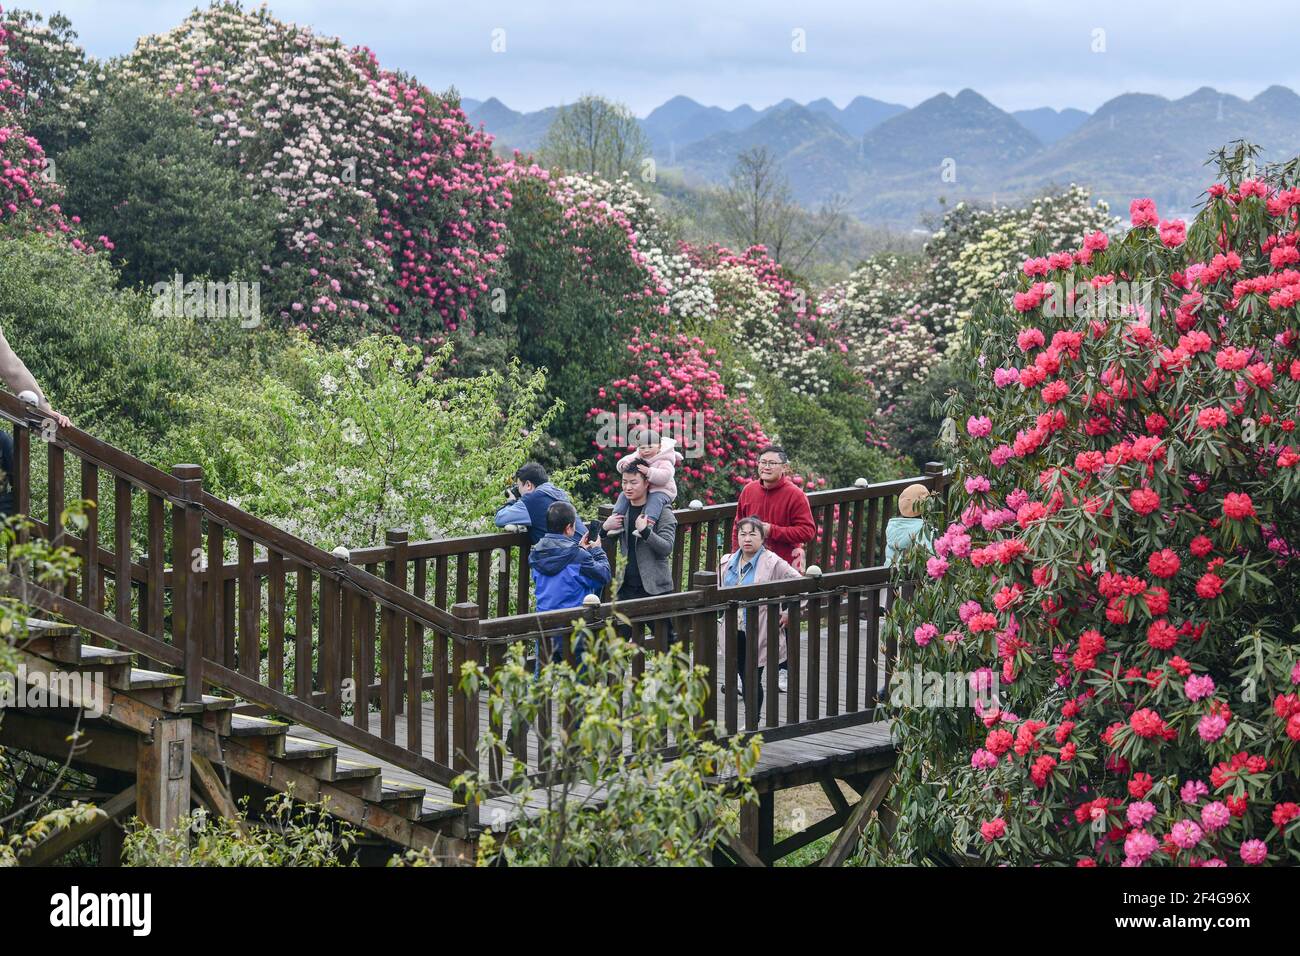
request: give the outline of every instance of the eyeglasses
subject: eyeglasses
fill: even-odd
[[[777,467],[783,465],[784,462],[777,460],[759,460],[758,463],[759,467]]]

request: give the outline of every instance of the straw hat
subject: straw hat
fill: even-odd
[[[919,516],[920,503],[929,495],[928,489],[923,484],[915,483],[906,487],[898,496],[898,509],[901,516],[911,518]]]

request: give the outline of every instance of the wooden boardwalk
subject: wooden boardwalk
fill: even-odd
[[[886,722],[869,722],[790,738],[764,741],[753,781],[759,789],[779,789],[795,777],[812,782],[832,765],[863,761],[874,765],[881,753],[892,753],[894,745]],[[379,764],[384,782],[425,788],[421,820],[432,824],[455,816],[458,808],[449,789],[303,725],[293,725],[291,735],[338,746],[340,762]],[[491,825],[492,821],[513,818],[517,811],[512,797],[486,800],[479,813],[484,825]],[[427,757],[432,755],[436,730],[434,701],[425,699],[421,711],[423,749]],[[802,633],[799,660],[804,671],[799,682],[800,714],[807,713],[807,690],[808,634]],[[717,668],[718,679],[717,716],[721,724],[724,705],[722,689],[724,664],[720,650]],[[529,801],[528,815],[535,815],[545,803],[546,793],[536,790]],[[408,714],[395,716],[395,740],[406,740]],[[840,697],[849,685],[847,661],[841,653],[839,676]],[[823,633],[819,672],[824,697],[828,674]],[[528,734],[529,765],[537,766],[537,735]],[[779,727],[788,724],[787,694],[780,694]],[[487,727],[488,711],[485,695],[479,695],[479,726]],[[866,660],[859,660],[857,687],[865,690]],[[578,798],[599,797],[581,784],[573,792]],[[759,710],[757,734],[765,730],[766,702]],[[740,729],[746,727],[743,698],[737,702]],[[877,675],[885,675],[883,652],[876,669]],[[841,644],[847,639],[847,626],[841,626]],[[862,644],[865,648],[865,624],[861,625]],[[883,698],[885,689],[882,682],[877,688]]]

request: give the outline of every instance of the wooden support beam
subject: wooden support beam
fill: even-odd
[[[62,762],[75,747],[69,739],[75,725],[61,714],[58,718],[45,719],[33,712],[7,710],[0,724],[0,745],[36,754]],[[102,721],[83,721],[72,759],[73,765],[133,773],[136,768],[136,736],[110,726]]]
[[[774,845],[766,858],[770,864],[783,858],[835,831],[841,829],[848,815],[846,803],[846,814],[833,813],[802,831],[789,837]]]
[[[187,718],[171,720],[160,720],[155,724],[152,737],[139,741],[137,753],[138,814],[151,827],[167,831],[174,830],[190,809],[191,739],[192,722]]]
[[[58,831],[19,860],[20,866],[46,866],[82,843],[96,836],[107,828],[116,829],[113,825],[114,820],[134,808],[137,796],[136,786],[132,785],[100,807],[94,809],[87,819]]]
[[[771,790],[758,793],[758,801],[744,804],[740,811],[741,829],[739,839],[755,857],[761,858],[770,851],[774,840],[774,794]]]
[[[870,814],[880,804],[888,790],[892,777],[892,767],[876,772],[872,781],[866,788],[829,852],[820,865],[824,867],[832,867],[841,865],[855,847]]]
[[[224,781],[210,760],[200,753],[193,753],[191,759],[193,774],[193,781],[197,790],[213,813],[221,817],[235,822],[241,831],[245,830],[245,825],[234,800]]]
[[[834,778],[830,776],[824,776],[818,781],[838,817],[846,817],[850,812],[850,807]]]
[[[766,867],[766,863],[746,845],[743,838],[730,838],[723,841],[724,849],[735,857],[741,865],[752,867]]]

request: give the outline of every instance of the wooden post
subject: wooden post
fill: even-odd
[[[172,475],[179,480],[181,504],[175,505],[173,511],[173,643],[184,652],[184,701],[196,703],[202,700],[203,635],[208,629],[200,619],[202,604],[198,599],[198,574],[192,565],[199,560],[195,552],[201,553],[201,536],[200,531],[202,492],[202,468],[194,464],[181,464],[173,466]]]
[[[403,711],[402,698],[405,670],[403,666],[405,645],[405,629],[396,612],[385,606],[381,611],[381,668],[382,732],[385,740],[395,740],[395,716]],[[407,591],[406,557],[408,533],[405,529],[391,529],[386,532],[384,544],[392,550],[384,568],[385,581]],[[420,720],[418,698],[412,707],[407,719]]]
[[[707,696],[702,713],[695,718],[695,725],[698,730],[707,723],[717,723],[717,617],[713,605],[717,602],[718,576],[717,571],[695,571],[692,576],[692,589],[700,591],[705,609],[696,615],[695,625],[692,629],[693,641],[693,664],[698,665],[702,664],[708,669],[708,683]]]
[[[453,740],[452,767],[457,773],[478,771],[478,693],[466,691],[461,685],[462,666],[467,662],[481,663],[481,646],[478,641],[479,606],[472,602],[460,602],[453,605],[452,612],[457,624],[456,632],[453,636],[453,664],[451,678],[453,685],[453,702],[452,706]],[[467,800],[463,790],[457,790],[453,796],[466,807],[468,827],[476,827],[478,819],[478,806]]]
[[[137,745],[137,811],[142,820],[150,826],[161,830],[174,830],[182,817],[188,813],[191,799],[191,720],[186,715],[175,719],[161,719],[156,722],[151,736],[140,740]]]

